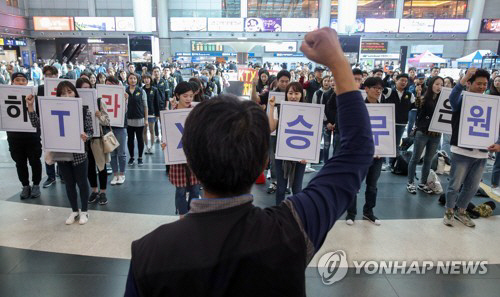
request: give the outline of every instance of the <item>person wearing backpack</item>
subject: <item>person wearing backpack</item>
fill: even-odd
[[[427,179],[429,175],[431,162],[436,152],[440,142],[441,134],[436,132],[432,132],[428,130],[430,125],[433,114],[436,107],[439,96],[444,83],[443,78],[436,76],[430,79],[428,89],[423,97],[417,97],[416,104],[417,108],[416,131],[413,152],[408,168],[408,180],[407,189],[409,193],[416,194],[416,189],[420,190],[427,194],[433,194],[433,190],[427,185]],[[415,186],[414,182],[416,167],[425,148],[424,160],[419,185]]]

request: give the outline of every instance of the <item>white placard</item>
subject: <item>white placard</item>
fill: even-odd
[[[100,110],[98,106],[97,94],[97,90],[96,89],[86,88],[78,88],[77,90],[82,101],[83,106],[87,106],[92,115],[93,137],[100,137],[99,121],[96,115],[95,116],[96,111]]]
[[[469,28],[469,19],[435,19],[434,28],[434,33],[467,33]]]
[[[379,19],[373,18],[369,18],[365,19],[365,32],[368,33],[375,33],[379,32],[390,33],[397,33],[399,28],[399,19],[395,18],[383,18]]]
[[[55,152],[78,153],[85,153],[85,145],[81,138],[81,134],[84,133],[83,119],[82,98],[52,97],[39,97],[40,121],[42,141],[42,146],[45,151]]]
[[[375,150],[374,156],[383,157],[396,157],[396,146],[395,123],[395,104],[366,104],[369,113]]]
[[[277,138],[277,142],[275,158],[282,160],[298,161],[305,160],[310,163],[318,163],[320,155],[320,147],[323,125],[324,104],[318,104],[283,101],[280,108],[279,123]]]
[[[124,86],[118,85],[107,85],[97,84],[97,97],[101,99],[107,107],[107,111],[110,121],[110,125],[114,127],[123,127],[124,125],[126,106],[125,95],[125,90]]]
[[[162,139],[166,142],[166,147],[164,150],[165,164],[169,165],[176,164],[183,164],[187,163],[185,154],[183,150],[181,141],[184,128],[184,124],[187,117],[192,108],[187,109],[183,109],[169,110],[160,111],[160,116],[162,128]]]
[[[500,121],[500,97],[491,95],[487,95],[467,92],[463,92],[462,106],[458,139],[458,147],[481,149],[485,150],[489,146],[495,143],[498,138]]]
[[[170,17],[170,30],[173,31],[197,31],[199,32],[203,31],[207,31],[207,18],[203,17]]]
[[[275,104],[281,104],[284,100],[285,102],[285,92],[280,92],[270,91],[269,94],[268,99],[271,99],[274,95],[275,99]]]
[[[44,78],[44,96],[47,97],[51,97],[49,96],[56,97],[57,87],[61,81],[68,81],[72,83],[75,87],[76,85],[76,80],[70,79],[49,78],[48,78]]]
[[[318,29],[319,18],[282,18],[282,32],[311,32],[317,29]]]
[[[36,128],[33,127],[30,121],[27,107],[25,97],[36,92],[33,87],[27,86],[0,85],[0,130],[12,132],[36,132]]]
[[[452,111],[449,99],[452,89],[450,88],[443,87],[441,91],[440,96],[436,105],[431,121],[428,131],[437,132],[447,134],[452,134],[452,128],[451,124],[452,116]]]
[[[399,32],[402,33],[432,33],[434,28],[434,19],[400,19]]]
[[[238,73],[234,72],[225,72],[224,71],[223,76],[226,81],[238,81]]]
[[[244,18],[208,18],[208,31],[211,32],[243,32],[244,28]]]

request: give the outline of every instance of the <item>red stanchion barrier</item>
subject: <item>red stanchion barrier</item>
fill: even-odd
[[[264,184],[266,183],[266,179],[264,173],[264,171],[258,178],[256,182],[256,184]]]

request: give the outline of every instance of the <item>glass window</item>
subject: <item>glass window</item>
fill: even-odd
[[[465,18],[466,14],[467,4],[467,0],[440,1],[428,0],[405,0],[404,5],[404,18]]]
[[[357,13],[357,18],[395,18],[396,0],[358,0]],[[338,16],[338,0],[331,0],[331,17],[337,20]]]
[[[248,17],[260,17],[264,18],[269,17],[298,18],[318,18],[319,0],[248,0]]]
[[[241,13],[240,8],[240,0],[220,0],[216,1],[198,0],[183,1],[175,0],[168,0],[169,15],[173,17],[240,17]]]

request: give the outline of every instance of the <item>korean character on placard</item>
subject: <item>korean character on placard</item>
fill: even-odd
[[[374,145],[377,146],[379,145],[379,137],[382,136],[387,136],[391,134],[388,130],[387,123],[387,117],[385,116],[370,116],[370,120],[372,128],[372,133],[374,141]]]
[[[7,114],[12,118],[18,118],[22,113],[23,117],[23,122],[28,122],[28,110],[26,105],[25,96],[8,95],[6,100],[5,101],[5,105],[7,105]]]
[[[477,105],[473,105],[470,110],[471,117],[467,117],[467,122],[471,122],[474,124],[471,126],[469,126],[469,135],[473,136],[484,137],[489,137],[489,133],[477,131],[482,128],[486,131],[490,131],[490,123],[491,117],[492,107],[487,107],[486,113],[483,107]]]
[[[105,100],[105,104],[107,105],[107,112],[111,112],[113,113],[113,117],[116,118],[118,117],[118,111],[121,106],[119,103],[119,94],[109,95],[104,94],[106,95],[102,95],[102,99]]]
[[[451,120],[452,116],[452,112],[451,105],[448,98],[443,102],[444,108],[440,108],[439,111],[440,114],[439,115],[438,122],[449,124],[453,123],[452,122]],[[447,115],[446,117],[445,119],[445,115]]]
[[[314,132],[310,129],[314,126],[311,124],[306,122],[302,115],[299,115],[296,120],[287,123],[287,127],[293,127],[301,123],[304,128],[300,129],[285,129],[285,134],[295,135],[294,136],[290,136],[286,139],[286,143],[290,148],[297,149],[306,149],[310,147],[311,143],[310,139],[304,136],[310,136],[310,137],[314,136]],[[292,142],[295,141],[295,143]]]

